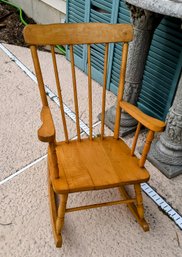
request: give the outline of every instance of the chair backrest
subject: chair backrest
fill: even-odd
[[[128,47],[128,43],[133,39],[133,30],[131,25],[123,24],[113,24],[91,23],[82,23],[80,24],[62,24],[40,25],[28,25],[24,30],[24,36],[26,43],[30,45],[33,60],[43,106],[48,106],[47,97],[45,91],[43,78],[36,46],[41,45],[51,45],[52,61],[53,63],[58,95],[59,98],[65,137],[65,140],[68,141],[68,133],[64,111],[60,84],[57,65],[56,57],[54,49],[55,45],[68,45],[70,50],[70,56],[72,76],[74,101],[76,118],[77,137],[80,141],[79,109],[78,107],[77,86],[75,73],[74,56],[74,45],[83,44],[87,44],[88,76],[88,90],[89,112],[89,119],[90,139],[92,139],[92,97],[91,64],[91,44],[98,44],[102,43],[105,44],[104,65],[103,83],[102,106],[101,136],[102,139],[104,135],[105,102],[106,96],[107,72],[109,43],[123,42],[122,59],[121,73],[120,77],[119,94],[122,95],[123,91],[125,76]]]
[[[77,138],[79,142],[81,140],[80,135],[79,112],[77,92],[77,85],[75,72],[74,55],[74,45],[83,44],[87,44],[88,75],[88,91],[89,113],[89,118],[90,140],[92,140],[92,96],[91,63],[91,44],[105,44],[103,82],[102,105],[101,133],[101,140],[104,136],[105,104],[106,94],[107,74],[108,58],[109,44],[121,42],[123,43],[122,52],[122,58],[119,83],[118,88],[118,97],[116,111],[116,119],[114,133],[114,138],[119,138],[119,128],[120,124],[121,108],[128,112],[130,114],[139,121],[132,147],[131,154],[133,156],[137,139],[142,124],[149,128],[149,132],[142,156],[140,160],[140,166],[143,167],[150,145],[150,143],[153,138],[154,131],[162,131],[165,125],[161,122],[144,114],[140,110],[136,110],[135,106],[129,105],[121,99],[123,98],[125,78],[128,48],[128,44],[133,38],[133,29],[131,25],[125,24],[113,24],[91,23],[81,23],[79,24],[63,24],[41,25],[29,25],[24,28],[24,36],[26,43],[30,45],[33,60],[43,106],[48,106],[47,96],[45,91],[43,78],[37,51],[37,46],[42,45],[50,45],[57,89],[59,99],[65,138],[66,143],[69,141],[68,132],[65,116],[62,96],[58,71],[56,57],[54,49],[55,45],[68,45],[70,50],[70,56],[72,76],[73,91],[76,120]]]

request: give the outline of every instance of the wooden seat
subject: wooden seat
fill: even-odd
[[[80,142],[76,141],[72,141],[68,144],[64,142],[58,143],[56,150],[60,174],[59,175],[59,179],[53,181],[53,186],[56,193],[68,193],[91,190],[96,190],[104,188],[118,187],[122,185],[146,182],[149,178],[149,174],[147,170],[138,166],[138,161],[137,157],[132,157],[130,148],[121,140],[117,140],[112,137],[107,137],[102,140],[100,138],[96,138],[91,141],[88,139],[84,139]]]
[[[128,44],[133,38],[133,30],[131,25],[122,24],[82,23],[80,24],[63,24],[41,25],[28,25],[24,30],[24,37],[26,42],[30,47],[38,83],[42,104],[41,118],[42,124],[38,131],[38,137],[40,141],[48,143],[48,179],[50,206],[53,230],[56,246],[61,248],[62,242],[62,238],[61,234],[64,222],[65,213],[69,212],[82,210],[125,203],[145,232],[150,229],[144,218],[144,212],[141,188],[140,184],[149,180],[149,173],[144,167],[147,155],[155,132],[163,131],[165,123],[149,116],[145,114],[135,106],[130,103],[125,102],[123,98],[128,48]],[[122,56],[120,78],[118,86],[118,92],[116,108],[115,128],[113,136],[106,136],[104,130],[106,92],[108,59],[110,43],[122,42]],[[67,127],[65,115],[55,51],[54,49],[57,44],[62,45],[67,45],[68,56],[70,57],[72,77],[73,96],[76,120],[77,140],[73,141],[69,139],[69,130]],[[55,78],[55,82],[59,99],[61,116],[63,125],[65,140],[60,142],[56,141],[56,133],[44,86],[43,75],[40,64],[37,49],[38,45],[50,45]],[[87,139],[82,139],[80,133],[79,106],[79,100],[77,94],[77,85],[74,60],[74,47],[79,44],[85,44],[87,48],[88,90],[89,128],[89,134]],[[101,132],[99,138],[94,138],[92,130],[92,107],[93,103],[92,94],[92,45],[102,43],[104,47],[103,74],[102,114],[101,123]],[[94,190],[99,190],[117,187],[122,196],[121,200],[71,208],[67,208],[67,200],[70,193]],[[119,138],[120,118],[122,118],[121,109],[129,114],[138,121],[136,131],[131,149]],[[140,160],[135,155],[135,149],[141,126],[144,126],[149,129],[146,140]],[[131,197],[126,190],[125,185],[134,185],[135,197]],[[57,196],[59,196],[59,201],[57,205]]]

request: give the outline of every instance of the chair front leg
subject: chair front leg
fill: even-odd
[[[136,184],[134,185],[136,197],[136,205],[139,217],[142,219],[144,218],[144,214],[143,199],[141,189],[141,188],[140,184]]]
[[[58,214],[56,222],[56,231],[58,235],[62,233],[61,232],[64,222],[64,219],[66,207],[68,196],[68,194],[61,194],[60,197],[60,201],[58,209]]]

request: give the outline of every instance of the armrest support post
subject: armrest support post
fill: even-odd
[[[146,160],[148,152],[149,152],[151,143],[154,137],[154,131],[150,130],[149,131],[147,135],[146,140],[143,151],[142,150],[142,155],[139,162],[139,165],[141,168],[144,167],[144,164]]]

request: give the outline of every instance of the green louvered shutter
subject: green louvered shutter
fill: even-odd
[[[175,18],[165,17],[155,31],[151,45],[144,72],[141,89],[137,104],[144,112],[161,119],[165,119],[166,114],[172,102],[175,92],[181,70],[182,59],[181,46],[181,41],[182,37],[180,29],[180,20]],[[117,23],[130,23],[130,13],[126,5],[124,0],[67,0],[67,22],[94,22]],[[121,44],[112,44],[109,50],[108,81],[107,88],[116,94],[118,90],[119,76],[122,48]],[[104,46],[100,44],[96,46],[92,46],[91,58],[92,66],[92,75],[95,80],[102,84],[104,52]],[[75,62],[77,66],[87,73],[87,57],[86,48],[83,46],[75,46]],[[69,51],[67,51],[67,56],[69,59]]]
[[[111,91],[115,94],[117,94],[119,81],[120,68],[121,62],[122,47],[121,43],[118,43],[114,45],[113,57],[112,62],[112,66],[110,74],[110,78],[109,89]],[[117,20],[117,23],[130,23],[130,13],[124,1],[122,0],[122,1],[120,0],[119,3],[119,8]]]
[[[86,8],[86,1],[84,0],[67,0],[67,16],[66,21],[70,23],[81,23],[85,22]],[[86,69],[85,68],[84,57],[84,46],[80,45],[75,45],[74,48],[75,64],[82,70]],[[67,58],[70,59],[70,55],[69,48],[67,50]]]
[[[89,22],[109,23],[112,23],[113,17],[113,8],[115,7],[114,2],[113,0],[91,0],[90,3],[90,9]],[[94,79],[101,84],[102,84],[103,76],[103,72],[104,54],[105,46],[102,44],[98,44],[96,45],[92,45],[91,48],[91,58],[92,74],[92,78]],[[87,71],[87,64],[86,66],[86,73]]]
[[[138,106],[146,113],[157,118],[164,120],[167,113],[172,103],[179,77],[181,69],[182,63],[182,35],[180,27],[182,22],[178,19],[169,17],[165,17],[160,24],[156,30],[154,34],[149,53],[145,67],[142,84],[141,91],[138,100]]]

